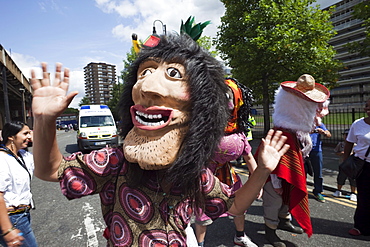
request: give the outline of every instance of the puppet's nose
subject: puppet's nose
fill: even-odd
[[[142,83],[141,89],[141,93],[146,95],[150,95],[158,97],[164,97],[168,96],[168,88],[167,88],[165,76],[161,72],[160,74],[160,70],[156,70],[150,75],[145,78]]]

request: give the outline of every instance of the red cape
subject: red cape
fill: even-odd
[[[308,201],[308,194],[306,184],[306,176],[304,168],[304,163],[299,142],[296,137],[296,135],[283,129],[275,128],[275,130],[281,130],[286,137],[288,138],[286,143],[290,145],[290,149],[282,156],[276,168],[272,173],[283,179],[283,200],[285,204],[289,205],[289,211],[309,237],[313,234]],[[256,154],[258,154],[258,148]]]

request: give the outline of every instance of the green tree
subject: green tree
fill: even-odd
[[[112,96],[107,104],[111,111],[114,117],[115,121],[119,121],[118,108],[117,106],[120,99],[121,94],[123,90],[123,84],[122,84],[118,82],[119,83],[117,83],[113,85]]]
[[[360,41],[356,41],[352,42],[349,44],[350,52],[359,52],[361,55],[366,56],[370,56],[370,1],[363,1],[355,6],[354,9],[353,14],[354,18],[359,19],[365,21],[362,25],[366,28],[365,31],[365,39],[364,39]]]
[[[107,104],[111,110],[114,117],[116,121],[119,121],[120,119],[118,112],[118,108],[117,106],[121,96],[122,91],[123,93],[123,88],[128,75],[128,70],[131,65],[131,63],[137,58],[137,54],[132,46],[131,51],[126,54],[126,60],[123,60],[124,65],[124,69],[121,71],[121,75],[119,77],[118,83],[117,83],[113,85],[112,96],[108,103]]]
[[[257,103],[262,104],[264,111],[264,127],[265,133],[270,127],[270,120],[269,107],[275,92],[281,82],[290,80],[294,81],[302,74],[307,73],[313,75],[317,82],[325,83],[329,88],[337,83],[338,75],[337,71],[341,68],[341,64],[338,60],[334,60],[335,50],[327,42],[336,34],[330,20],[330,12],[320,10],[318,6],[310,7],[313,1],[303,0],[248,0],[244,1],[222,0],[226,8],[225,14],[221,19],[221,24],[216,44],[216,48],[221,52],[221,57],[230,65],[234,77],[252,89]]]
[[[196,42],[202,47],[209,51],[210,54],[214,57],[216,57],[218,54],[218,52],[212,48],[215,48],[212,46],[215,41],[210,37],[208,36],[201,36]]]
[[[65,114],[76,114],[77,116],[78,112],[78,109],[72,108],[68,108],[62,113]]]
[[[90,103],[90,99],[85,95],[81,100],[78,105],[80,106],[85,105],[89,105]]]
[[[126,53],[126,60],[123,60],[124,64],[124,68],[121,72],[121,77],[123,81],[123,82],[127,81],[128,72],[129,68],[134,60],[137,58],[137,54],[134,49],[133,46],[130,51],[131,52]]]

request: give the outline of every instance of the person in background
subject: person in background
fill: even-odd
[[[249,115],[249,117],[248,121],[251,125],[252,126],[248,128],[247,139],[248,141],[252,141],[253,140],[253,136],[251,128],[254,128],[252,127],[256,126],[256,122],[255,118],[251,115]]]
[[[31,225],[31,219],[29,210],[33,207],[31,190],[30,186],[34,168],[33,155],[29,152],[25,150],[32,138],[31,131],[27,125],[18,121],[14,121],[5,124],[2,133],[2,142],[0,148],[0,227],[1,231],[0,238],[0,244],[4,246],[23,246],[36,247],[37,243]]]
[[[253,116],[251,115],[250,114],[248,119],[249,127],[247,129],[247,138],[248,142],[252,141],[253,139],[252,131],[251,128],[253,128],[256,124],[256,122]],[[241,154],[236,160],[236,164],[239,165],[245,165],[248,163],[246,163],[244,158]]]
[[[343,141],[340,141],[336,146],[334,150],[334,151],[339,157],[339,164],[340,164],[344,161],[343,157],[344,153],[344,149],[345,141],[347,137],[349,130],[350,129],[347,129],[342,133],[343,137]],[[337,177],[337,189],[333,194],[334,197],[340,197],[342,196],[342,192],[341,190],[346,181],[347,177],[345,173],[339,169],[339,171]],[[354,179],[348,178],[350,185],[351,192],[350,196],[350,200],[353,201],[357,201],[356,186],[356,182]]]
[[[274,112],[272,117],[275,130],[282,130],[287,139],[290,149],[281,158],[276,168],[265,183],[262,197],[263,202],[265,229],[265,237],[267,241],[275,247],[284,247],[287,245],[276,234],[277,229],[291,232],[295,234],[301,234],[305,232],[309,238],[312,234],[312,227],[308,202],[308,197],[306,177],[303,158],[307,157],[312,147],[311,139],[309,134],[312,130],[312,124],[315,118],[318,107],[329,98],[329,90],[321,84],[315,82],[315,79],[310,75],[304,74],[299,77],[297,81],[288,81],[282,82],[275,96]],[[295,226],[292,221],[293,217],[301,227]],[[259,153],[259,149],[255,155]]]
[[[322,117],[323,117],[329,113],[328,109],[329,101],[327,100],[318,108],[316,116],[314,122],[314,126],[315,126],[313,131],[310,135],[312,142],[312,149],[309,155],[309,159],[311,163],[313,169],[314,181],[314,185],[313,194],[316,200],[322,203],[326,202],[325,201],[325,197],[321,194],[323,191],[323,180],[322,173],[323,163],[322,146],[322,142],[321,135],[326,136],[324,137],[330,138],[331,134],[322,121]]]
[[[217,178],[222,182],[234,188],[236,190],[242,186],[242,182],[240,178],[236,173],[230,161],[234,160],[238,156],[245,157],[246,163],[250,172],[253,173],[253,172],[257,166],[256,162],[251,151],[252,149],[245,134],[251,125],[249,121],[249,114],[252,98],[251,90],[242,84],[241,84],[232,78],[227,78],[225,82],[229,87],[229,91],[227,95],[229,100],[228,104],[230,112],[230,117],[227,125],[225,129],[225,135],[221,140],[216,152],[209,165],[210,169]],[[245,216],[244,214],[233,218],[236,231],[234,239],[234,244],[247,247],[257,247],[257,245],[253,243],[244,231]],[[204,241],[208,224],[209,225],[213,223],[212,219],[203,213],[201,217],[196,217],[195,226],[198,246],[204,246]]]
[[[356,156],[366,161],[363,167],[363,170],[359,176],[356,180],[357,190],[357,205],[354,217],[354,227],[349,230],[349,234],[355,236],[363,235],[368,236],[370,235],[370,165],[370,159],[369,155],[370,143],[370,98],[366,102],[364,110],[367,116],[354,121],[351,126],[345,143],[344,150],[343,159],[347,159],[350,155],[352,151],[352,149]]]

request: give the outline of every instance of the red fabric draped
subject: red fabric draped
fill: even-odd
[[[282,129],[280,129],[287,138],[286,143],[290,145],[290,149],[281,158],[277,167],[272,173],[283,179],[283,200],[285,204],[289,205],[289,211],[301,227],[305,230],[305,231],[309,238],[313,234],[308,201],[308,194],[306,184],[306,175],[304,169],[304,164],[299,142],[298,141],[295,134]],[[279,128],[275,128],[275,130],[279,130]]]

